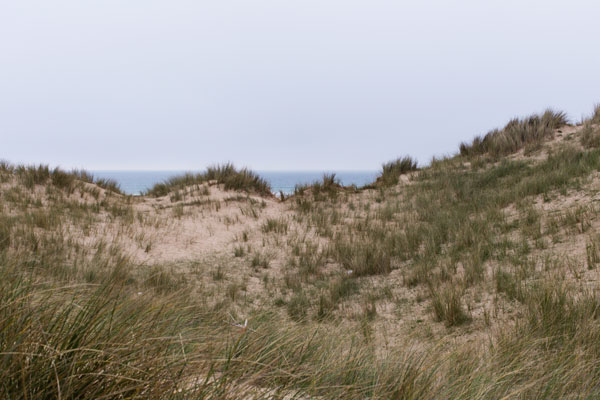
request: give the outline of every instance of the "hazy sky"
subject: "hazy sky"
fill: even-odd
[[[432,156],[456,152],[459,142],[504,124],[509,118],[543,110],[547,106],[565,110],[574,121],[589,113],[600,97],[600,4],[597,0],[483,1],[279,0],[197,1],[110,0],[34,1],[0,1],[0,157],[9,161],[101,169],[200,169],[211,163],[229,161],[256,169],[377,169],[382,162],[409,153],[426,164]]]

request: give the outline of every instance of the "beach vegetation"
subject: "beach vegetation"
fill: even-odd
[[[398,184],[400,176],[418,170],[418,165],[415,159],[409,156],[405,156],[395,160],[382,164],[382,171],[375,181],[375,185],[388,186],[392,186]]]
[[[358,190],[342,187],[333,174],[301,188],[283,204],[273,198],[256,199],[248,194],[261,194],[262,185],[227,164],[217,172],[180,177],[142,198],[104,193],[87,172],[65,172],[44,166],[16,166],[0,161],[0,398],[191,398],[456,399],[599,398],[600,394],[600,306],[598,284],[600,208],[596,204],[600,149],[596,144],[594,121],[572,127],[574,140],[547,142],[566,119],[562,113],[550,113],[513,121],[500,132],[469,146],[457,156],[438,159],[411,176],[409,184],[398,186],[401,175],[417,170],[417,162],[398,160],[383,168],[380,183]],[[229,189],[247,192],[212,198],[216,191],[204,191],[214,180],[225,186]],[[502,157],[528,147],[533,157]]]
[[[554,130],[567,124],[568,120],[565,113],[549,109],[540,115],[534,115],[524,118],[515,118],[506,124],[504,128],[492,130],[485,135],[475,137],[471,143],[462,143],[460,146],[460,154],[469,157],[487,154],[493,157],[498,157],[514,153],[526,146],[539,142],[550,137],[554,134]]]
[[[237,169],[232,163],[227,163],[208,167],[205,172],[197,173],[188,173],[170,178],[164,182],[155,184],[152,188],[148,190],[145,194],[149,196],[158,197],[164,196],[170,193],[190,186],[199,185],[213,181],[219,184],[223,184],[226,191],[227,190],[244,191],[250,193],[254,193],[265,196],[272,196],[271,189],[268,183],[256,173],[246,168]]]

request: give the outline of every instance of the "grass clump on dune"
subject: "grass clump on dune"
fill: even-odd
[[[600,104],[596,104],[594,108],[594,112],[590,120],[591,123],[596,124],[600,124]]]
[[[255,193],[266,196],[271,194],[271,188],[267,181],[254,172],[246,168],[238,169],[230,163],[208,167],[206,171],[201,173],[188,173],[170,178],[164,182],[156,184],[145,194],[156,197],[164,196],[172,192],[189,186],[201,184],[213,180],[224,185],[226,190],[234,190]]]
[[[581,141],[582,145],[586,148],[596,148],[600,147],[600,127],[596,126],[595,128],[591,123],[586,123],[583,129],[581,136]],[[600,119],[600,114],[598,118]]]
[[[432,308],[436,321],[443,322],[448,326],[452,326],[459,325],[465,322],[469,321],[470,317],[464,312],[461,302],[461,297],[460,288],[455,285],[444,287],[429,287],[432,299]]]
[[[294,195],[299,196],[303,196],[309,190],[315,200],[335,199],[339,191],[344,188],[335,173],[325,173],[320,181],[315,181],[310,184],[296,185],[294,189]]]
[[[91,174],[84,170],[79,170],[65,171],[57,167],[51,170],[48,165],[13,165],[5,161],[0,161],[0,172],[9,175],[14,174],[20,183],[29,189],[33,189],[37,185],[43,185],[49,182],[57,188],[64,190],[72,189],[79,182],[84,182],[96,185],[106,190],[119,194],[123,194],[118,183],[111,179],[97,179]]]
[[[405,174],[412,171],[416,171],[418,167],[416,160],[415,160],[409,156],[405,156],[392,161],[387,162],[382,165],[382,170],[381,174],[377,179],[375,183],[384,186],[392,186],[397,184],[401,175]]]
[[[460,146],[460,154],[464,156],[474,156],[486,154],[496,157],[511,154],[532,143],[539,142],[552,136],[553,130],[567,124],[568,122],[565,112],[558,112],[548,109],[541,115],[532,115],[523,119],[516,118],[512,120],[501,130],[497,129],[490,131],[484,137],[479,136],[474,139],[471,144],[463,143]]]

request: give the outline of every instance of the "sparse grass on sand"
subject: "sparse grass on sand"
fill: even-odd
[[[436,160],[400,185],[400,175],[417,169],[410,157],[385,164],[379,182],[360,190],[343,188],[332,174],[313,184],[301,187],[288,199],[254,198],[247,193],[268,194],[269,187],[251,171],[237,170],[228,164],[197,175],[186,175],[154,187],[146,197],[120,196],[100,187],[84,172],[68,173],[43,166],[26,167],[0,163],[0,397],[10,399],[141,398],[208,399],[294,398],[355,399],[547,399],[600,397],[600,209],[595,200],[600,189],[600,150],[596,141],[598,108],[592,117],[559,139],[554,131],[566,122],[563,114],[554,112],[515,121],[461,148],[460,155]],[[211,180],[246,194],[231,194],[214,187],[181,196],[176,193]],[[502,157],[539,140],[545,151],[535,157]],[[183,247],[183,258],[168,252]]]

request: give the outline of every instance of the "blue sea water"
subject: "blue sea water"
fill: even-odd
[[[257,171],[258,174],[270,183],[273,192],[278,193],[281,191],[286,194],[293,193],[294,187],[298,184],[308,184],[321,179],[324,173],[335,173],[337,177],[343,185],[355,185],[359,187],[374,181],[378,173],[377,171]],[[114,179],[125,193],[134,195],[138,195],[150,188],[155,184],[166,180],[174,176],[185,173],[187,171],[89,171],[97,178]]]

